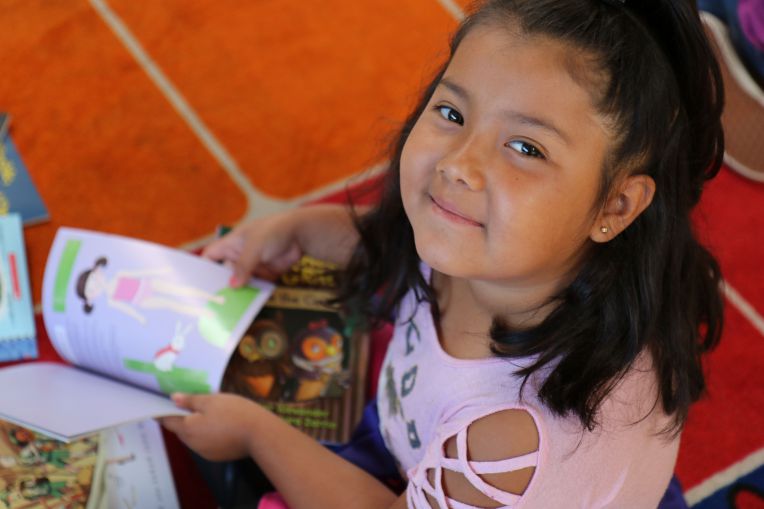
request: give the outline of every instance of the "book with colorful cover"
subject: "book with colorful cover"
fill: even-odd
[[[0,362],[36,358],[38,353],[34,315],[21,219],[17,213],[0,217]]]
[[[240,394],[255,400],[309,435],[327,444],[345,443],[361,417],[364,405],[368,359],[368,337],[330,303],[336,291],[334,267],[324,262],[304,256],[292,269],[282,276],[268,302],[244,335],[232,357],[224,378],[223,390]]]
[[[159,426],[154,420],[122,425],[69,443],[61,442],[9,422],[0,420],[0,509],[40,509],[57,508],[78,509],[109,509],[119,507],[162,507],[168,509],[178,509],[179,505],[170,467]]]
[[[0,387],[14,387],[0,392],[0,417],[64,441],[74,440],[120,424],[166,415],[181,415],[188,412],[177,408],[168,396],[174,392],[207,393],[218,391],[230,356],[254,318],[274,289],[271,283],[254,279],[242,288],[229,288],[230,269],[189,253],[136,239],[78,229],[60,228],[53,242],[45,268],[42,292],[42,311],[45,327],[53,347],[68,364],[28,363],[0,369]]]
[[[29,172],[24,164],[18,151],[10,135],[0,136],[0,216],[12,213],[19,213],[25,226],[39,223],[49,219],[48,211],[37,189],[32,180]]]

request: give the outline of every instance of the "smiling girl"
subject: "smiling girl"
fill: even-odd
[[[689,216],[706,181],[718,172],[723,153],[720,76],[692,0],[488,0],[463,22],[452,39],[451,55],[404,126],[392,156],[380,204],[362,215],[340,206],[306,207],[246,223],[206,249],[207,256],[234,264],[236,280],[284,271],[304,253],[339,263],[345,270],[340,300],[348,313],[362,313],[373,323],[395,318],[395,331],[381,371],[377,430],[408,484],[400,497],[371,475],[304,436],[256,404],[231,395],[176,396],[176,403],[195,412],[163,422],[193,449],[213,461],[251,456],[292,508],[369,507],[656,508],[674,470],[681,429],[689,407],[705,390],[700,355],[718,343],[722,321],[719,266],[695,239]]]

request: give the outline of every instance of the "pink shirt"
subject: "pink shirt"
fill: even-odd
[[[560,418],[553,415],[537,400],[533,380],[527,385],[521,402],[518,393],[522,379],[512,375],[522,361],[497,358],[470,360],[453,358],[441,349],[429,305],[417,302],[411,292],[402,302],[395,329],[380,375],[378,390],[380,429],[387,446],[409,479],[407,494],[409,507],[430,509],[424,494],[428,493],[444,507],[465,508],[472,507],[446,498],[438,481],[433,487],[426,477],[430,468],[439,473],[444,468],[462,472],[476,489],[507,507],[536,509],[655,508],[666,490],[674,469],[679,439],[656,434],[669,422],[656,402],[655,378],[644,356],[639,360],[640,368],[632,370],[602,405],[599,427],[593,432],[585,431],[576,417]],[[526,456],[491,462],[467,462],[466,457],[466,437],[469,423],[502,409],[524,409],[534,418],[539,434],[539,450]],[[535,472],[524,494],[518,495],[502,491],[484,482],[479,474],[511,471],[534,466]],[[444,443],[454,435],[460,445],[460,458],[450,459],[443,455]],[[429,269],[424,268],[425,276],[429,279]]]

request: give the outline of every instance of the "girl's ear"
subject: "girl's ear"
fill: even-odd
[[[592,226],[590,237],[594,242],[608,242],[628,227],[651,203],[655,192],[655,183],[651,176],[640,174],[627,176],[616,185],[615,192],[611,194]]]

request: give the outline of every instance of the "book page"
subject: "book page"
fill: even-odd
[[[185,415],[188,411],[177,408],[169,398],[69,366],[61,364],[40,362],[16,365],[0,370],[0,387],[4,388],[0,393],[0,418],[4,419],[62,441],[66,442],[94,434],[102,430],[122,424],[167,415]]]
[[[52,343],[60,355],[71,363],[150,390],[167,394],[174,392],[208,393],[218,391],[227,362],[239,339],[269,296],[274,286],[264,281],[253,280],[245,288],[229,288],[230,269],[182,251],[135,239],[75,229],[60,228],[54,240],[45,269],[42,300],[45,325]]]
[[[101,434],[102,461],[98,479],[100,498],[92,509],[124,509],[141,508],[176,509],[180,507],[160,427],[155,421],[148,420],[124,425],[108,430]]]

